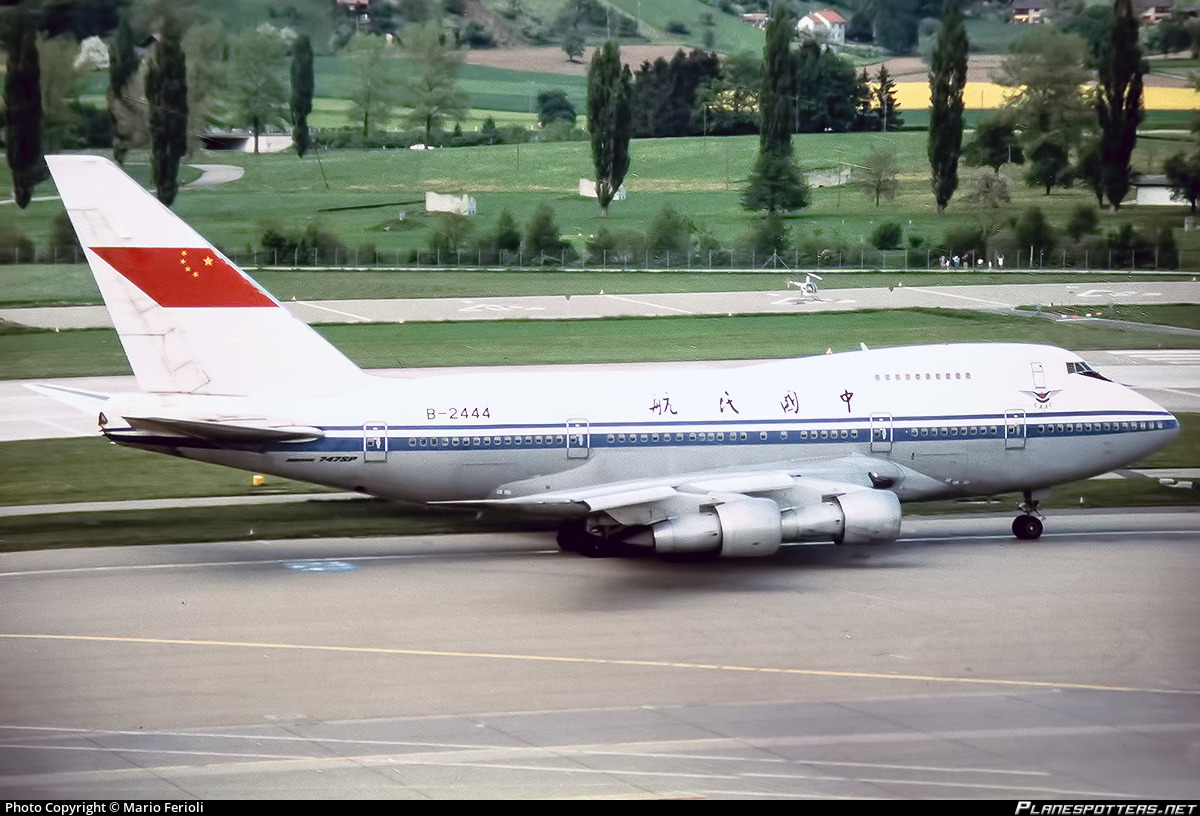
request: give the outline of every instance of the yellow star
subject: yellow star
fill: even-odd
[[[211,266],[213,262],[214,259],[210,256],[204,258],[204,264],[207,266]]]

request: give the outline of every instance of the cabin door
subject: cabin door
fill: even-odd
[[[587,459],[590,452],[590,425],[588,419],[569,419],[566,424],[566,445],[567,459]]]
[[[1005,449],[1024,449],[1026,440],[1026,412],[1022,409],[1010,409],[1005,411]]]
[[[363,425],[363,449],[365,462],[386,462],[388,450],[388,427],[386,423],[380,422],[368,422]]]
[[[874,413],[870,415],[871,433],[871,452],[887,453],[892,450],[893,436],[893,428],[892,415],[888,413]]]

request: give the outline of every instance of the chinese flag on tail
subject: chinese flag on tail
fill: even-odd
[[[239,270],[228,263],[209,247],[184,248],[137,247],[91,247],[92,251],[162,307],[272,307],[277,305],[269,296],[259,289]]]

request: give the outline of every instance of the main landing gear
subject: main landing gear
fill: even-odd
[[[1042,535],[1043,526],[1038,509],[1038,501],[1032,498],[1032,491],[1024,491],[1024,500],[1019,506],[1023,513],[1015,519],[1012,525],[1013,534],[1020,540],[1036,540]]]

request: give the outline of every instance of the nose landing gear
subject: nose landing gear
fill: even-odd
[[[1036,540],[1043,534],[1043,524],[1041,520],[1041,515],[1038,511],[1038,501],[1032,498],[1032,491],[1024,491],[1024,500],[1019,506],[1023,514],[1017,517],[1012,524],[1012,532],[1019,540]]]

